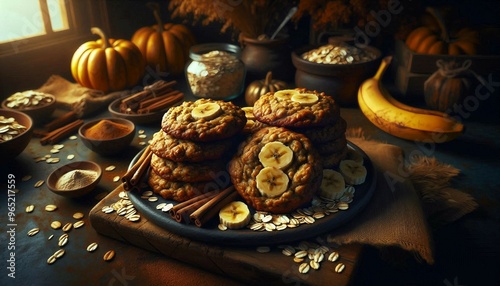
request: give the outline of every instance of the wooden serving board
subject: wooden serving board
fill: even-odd
[[[114,190],[91,210],[89,215],[92,226],[100,234],[140,247],[147,250],[160,253],[170,258],[175,259],[220,275],[234,278],[250,284],[261,283],[285,284],[320,285],[347,285],[351,279],[363,246],[357,245],[350,245],[336,246],[327,244],[325,237],[318,237],[307,241],[326,245],[340,254],[340,259],[336,262],[323,261],[318,270],[310,270],[306,275],[298,272],[299,264],[293,261],[293,257],[289,257],[282,254],[279,246],[271,246],[271,251],[266,253],[258,253],[255,246],[250,247],[230,246],[203,243],[177,235],[166,230],[147,220],[146,216],[141,216],[141,220],[137,222],[132,222],[115,213],[107,214],[101,211],[103,206],[108,206],[119,200],[118,194],[124,189],[120,186]],[[338,262],[343,262],[346,266],[342,273],[336,273],[334,269]],[[288,245],[298,246],[298,241]]]

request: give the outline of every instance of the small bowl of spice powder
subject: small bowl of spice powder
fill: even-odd
[[[102,171],[99,165],[90,161],[79,161],[77,162],[73,162],[63,166],[53,171],[49,176],[47,180],[47,187],[53,192],[59,195],[72,198],[80,197],[92,191],[96,187],[100,180],[102,175]]]
[[[135,127],[134,123],[126,119],[118,118],[104,118],[86,123],[79,128],[79,135],[83,143],[91,150],[99,154],[104,156],[117,154],[129,146],[135,135]]]

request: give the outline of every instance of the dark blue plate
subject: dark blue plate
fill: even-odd
[[[151,202],[141,198],[141,194],[137,192],[129,192],[128,195],[134,206],[142,215],[155,224],[175,234],[197,241],[221,245],[244,246],[266,245],[286,243],[311,238],[323,234],[348,222],[366,206],[370,200],[376,187],[376,173],[372,163],[364,151],[352,143],[348,141],[348,147],[361,153],[364,158],[364,164],[368,172],[367,177],[364,183],[355,187],[354,199],[349,205],[349,209],[332,214],[316,220],[313,224],[303,224],[295,228],[290,228],[280,231],[255,231],[248,229],[230,230],[222,231],[218,229],[218,219],[215,218],[204,226],[200,228],[192,224],[186,224],[175,221],[169,214],[156,209],[156,205],[163,202],[176,204],[176,202],[164,199],[159,196],[159,200],[155,202]],[[144,150],[142,150],[133,159],[130,164],[129,168],[136,162]]]

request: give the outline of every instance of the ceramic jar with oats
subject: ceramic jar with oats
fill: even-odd
[[[190,50],[190,60],[187,65],[185,73],[190,90],[194,96],[202,98],[210,98],[220,100],[230,100],[239,96],[244,91],[244,81],[246,72],[244,63],[241,60],[241,51],[239,47],[234,45],[222,43],[209,43],[193,46]]]
[[[377,67],[380,61],[381,53],[378,49],[369,46],[365,47],[359,47],[345,43],[337,42],[313,48],[309,47],[302,48],[295,50],[292,54],[292,62],[296,68],[295,79],[296,86],[319,91],[331,96],[342,106],[353,106],[357,105],[357,94],[359,86],[363,81],[375,73]]]

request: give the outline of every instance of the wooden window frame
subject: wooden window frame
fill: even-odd
[[[42,35],[0,44],[0,99],[5,98],[14,92],[37,88],[42,84],[53,74],[57,74],[71,80],[70,63],[72,54],[84,42],[96,39],[89,29],[94,26],[98,26],[105,31],[109,31],[109,22],[105,0],[66,0],[66,7],[68,15],[68,23],[71,29],[53,32]]]

